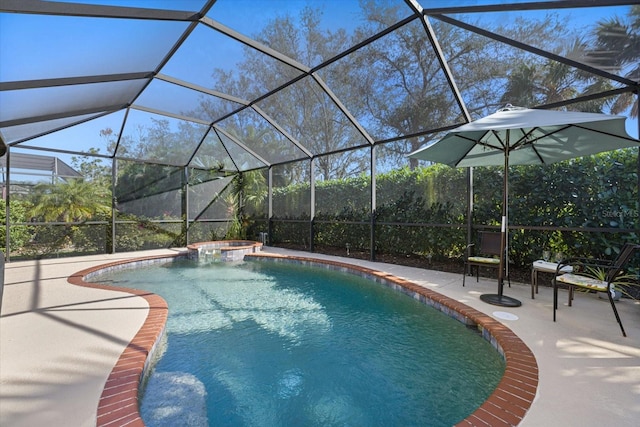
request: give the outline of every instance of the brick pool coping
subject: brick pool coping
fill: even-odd
[[[475,327],[496,349],[504,357],[506,364],[504,375],[495,390],[479,408],[461,422],[456,426],[515,426],[520,423],[531,406],[536,395],[538,384],[538,367],[535,357],[527,345],[506,326],[489,316],[460,302],[414,283],[381,271],[337,261],[287,255],[256,253],[245,255],[248,259],[252,258],[319,266],[359,275],[393,288],[439,310],[471,327]],[[159,296],[149,292],[87,282],[83,280],[106,270],[134,267],[172,261],[187,256],[183,253],[131,259],[99,265],[77,272],[68,278],[69,283],[81,286],[132,293],[145,299],[149,305],[149,311],[145,322],[121,355],[106,381],[97,409],[96,426],[145,426],[139,411],[138,399],[140,387],[158,344],[163,336],[168,312],[167,302]]]

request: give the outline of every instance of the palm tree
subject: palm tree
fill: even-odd
[[[627,78],[636,81],[640,80],[640,5],[635,5],[630,8],[627,22],[622,18],[616,16],[599,22],[594,34],[595,40],[595,48],[587,54],[589,59],[594,65],[606,68],[609,72],[624,73]],[[612,113],[619,113],[625,111],[631,106],[631,117],[638,117],[638,97],[633,93],[629,92],[618,97],[612,108]]]
[[[530,107],[551,104],[588,94],[602,92],[613,89],[611,81],[582,71],[578,69],[562,63],[550,60],[536,63],[522,63],[511,73],[501,100],[503,104],[509,103],[525,107]],[[607,103],[606,99],[601,98],[581,103],[581,111],[603,112]],[[575,57],[586,51],[588,47],[585,41],[580,38],[576,38],[565,53],[566,57]]]
[[[615,88],[612,81],[592,75],[569,66],[549,60],[543,63],[522,64],[510,75],[502,102],[515,104],[527,107],[549,104],[583,95],[605,92]],[[584,58],[584,62],[612,73],[623,75],[631,80],[637,81],[640,77],[640,5],[634,5],[629,10],[629,15],[623,18],[618,16],[600,21],[588,38],[577,37],[569,47],[563,56],[574,58]],[[612,114],[619,114],[631,108],[631,117],[638,117],[638,107],[637,96],[630,91],[610,100],[601,99],[580,104],[583,111],[602,112],[605,106],[609,107]]]
[[[34,206],[33,215],[47,222],[75,222],[88,220],[99,214],[109,214],[110,210],[109,195],[107,189],[81,179],[73,179],[60,184],[54,184],[42,183],[35,186]]]
[[[44,226],[38,226],[31,249],[41,254],[55,252],[64,246],[92,239],[84,233],[91,230],[72,224],[79,222],[85,222],[92,219],[103,219],[109,215],[111,210],[110,201],[110,194],[104,185],[79,179],[75,179],[56,184],[42,183],[34,187],[32,216],[41,221],[48,223]],[[63,227],[51,223],[62,222]]]
[[[627,22],[618,17],[600,21],[595,32],[596,46],[590,57],[595,64],[608,67],[611,72],[625,72],[626,77],[637,82],[640,78],[640,5],[635,5],[630,8]],[[639,102],[637,93],[628,92],[617,97],[611,109],[614,114],[621,113],[631,107],[630,117],[639,118]],[[637,157],[638,195],[637,207],[640,207],[640,149]]]

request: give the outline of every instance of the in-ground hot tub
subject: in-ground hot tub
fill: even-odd
[[[259,242],[247,240],[226,240],[222,241],[199,242],[187,246],[190,259],[206,261],[242,261],[246,254],[259,252],[262,250],[263,244]]]

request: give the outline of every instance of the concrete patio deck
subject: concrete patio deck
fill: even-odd
[[[122,292],[84,288],[69,284],[66,277],[80,270],[101,264],[138,257],[176,253],[181,249],[7,263],[3,301],[0,316],[0,426],[95,426],[97,406],[107,378],[123,350],[134,336],[146,318],[148,304],[143,298]],[[566,306],[567,294],[561,290],[557,323],[552,321],[552,289],[543,287],[547,279],[541,278],[541,289],[535,300],[530,299],[530,285],[513,283],[511,288],[505,288],[505,294],[519,299],[524,304],[517,308],[501,308],[484,303],[478,297],[484,293],[496,293],[496,280],[467,280],[467,286],[463,288],[461,275],[373,262],[265,247],[266,252],[336,260],[386,272],[449,296],[499,320],[516,333],[529,347],[536,357],[539,369],[538,395],[520,426],[636,426],[640,417],[640,303],[624,299],[617,305],[628,336],[622,336],[608,303],[594,295],[578,294],[572,308]],[[504,320],[502,313],[515,314],[516,320]]]

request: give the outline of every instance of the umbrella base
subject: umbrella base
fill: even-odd
[[[489,304],[506,307],[518,307],[522,305],[520,301],[511,297],[506,296],[497,294],[484,294],[480,296],[481,300]]]

